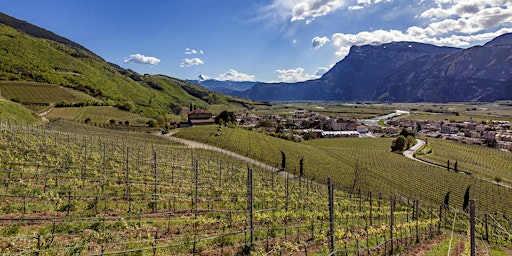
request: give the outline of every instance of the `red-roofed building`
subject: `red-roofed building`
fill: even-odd
[[[207,125],[214,124],[213,114],[210,112],[206,110],[202,109],[196,109],[198,110],[194,110],[189,113],[188,114],[188,122],[190,126],[199,125]]]

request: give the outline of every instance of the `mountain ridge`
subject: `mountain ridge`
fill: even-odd
[[[238,96],[258,100],[274,101],[303,100],[365,101],[402,101],[411,102],[422,101],[443,102],[453,100],[466,101],[512,99],[511,86],[512,76],[511,59],[510,47],[512,40],[512,34],[505,34],[495,38],[482,46],[477,46],[465,49],[438,46],[414,42],[395,42],[384,44],[374,44],[359,46],[352,46],[348,55],[320,78],[318,79],[294,83],[258,83],[248,90],[241,92],[233,92]],[[461,77],[454,77],[454,73],[463,76],[472,77],[471,81],[462,82]],[[477,65],[478,59],[489,59],[488,67],[481,63]],[[420,74],[427,80],[411,80]],[[464,95],[466,87],[474,93]],[[425,75],[424,69],[431,71],[431,76]],[[499,60],[493,66],[491,59]],[[421,89],[415,90],[415,88],[419,82]],[[457,63],[446,64],[447,61],[456,61]],[[436,83],[428,82],[435,77]],[[467,67],[466,70],[455,66]],[[491,92],[494,85],[496,92]],[[485,53],[494,57],[488,58]],[[451,74],[441,76],[435,74]]]

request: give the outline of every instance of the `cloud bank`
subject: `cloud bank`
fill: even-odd
[[[157,65],[161,60],[155,57],[151,57],[147,56],[137,53],[138,54],[134,54],[130,55],[127,59],[126,57],[124,61],[126,63],[140,64],[147,65]]]
[[[255,77],[254,75],[250,75],[243,73],[238,72],[237,70],[231,69],[226,72],[222,74],[215,78],[216,80],[225,81],[229,80],[230,81],[255,81]]]
[[[182,59],[180,66],[181,67],[189,67],[204,64],[204,61],[199,58],[194,58],[190,59],[188,58],[184,58],[186,59]]]

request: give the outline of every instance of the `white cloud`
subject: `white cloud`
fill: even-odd
[[[254,75],[250,75],[238,72],[237,70],[231,69],[226,72],[222,74],[215,78],[216,80],[225,81],[227,80],[232,81],[255,81],[255,77]]]
[[[302,68],[295,68],[297,69],[279,70],[274,71],[277,75],[280,81],[283,82],[289,83],[298,82],[315,79],[319,78],[321,76],[316,75],[312,75],[307,73],[304,73],[304,69]]]
[[[261,10],[261,14],[268,18],[268,17],[284,19],[288,19],[292,22],[296,21],[305,20],[306,24],[311,23],[315,18],[329,14],[345,6],[345,0],[274,0],[270,5],[266,6]]]
[[[369,6],[369,5],[376,4],[383,2],[392,2],[392,0],[357,0],[357,5],[352,5],[348,7],[348,10],[358,10],[363,9]]]
[[[366,7],[359,5],[352,5],[354,6],[349,6],[348,9],[351,10],[358,10],[363,9]]]
[[[312,39],[312,48],[315,49],[321,48],[324,44],[328,42],[330,40],[326,37],[319,37],[317,36]]]
[[[331,67],[327,68],[329,67],[323,67],[317,68],[314,74],[315,76],[320,77],[331,69],[329,68],[332,68],[332,65]]]
[[[194,58],[190,59],[188,58],[184,58],[186,59],[182,59],[182,61],[180,65],[180,67],[189,67],[204,64],[203,60],[202,60],[198,58]]]
[[[155,57],[144,56],[144,55],[137,53],[138,54],[134,54],[130,55],[127,59],[126,57],[124,61],[126,63],[140,64],[149,65],[157,65],[160,61],[161,60]]]
[[[203,54],[205,53],[201,50],[197,50],[188,48],[185,49],[185,54],[188,55],[199,54]]]

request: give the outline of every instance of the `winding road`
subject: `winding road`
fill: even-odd
[[[440,168],[442,168],[446,169],[446,166],[435,164],[430,163],[414,157],[414,153],[426,144],[426,142],[422,140],[418,139],[416,139],[418,143],[412,147],[410,149],[403,152],[403,155],[408,158],[417,161],[421,162],[428,165]],[[489,182],[499,186],[502,186],[508,188],[512,188],[512,186],[501,183],[499,183],[493,180],[487,179],[480,177],[476,177],[473,175],[474,178],[480,180]],[[461,173],[468,175],[472,175],[470,173],[462,171],[458,172]]]

